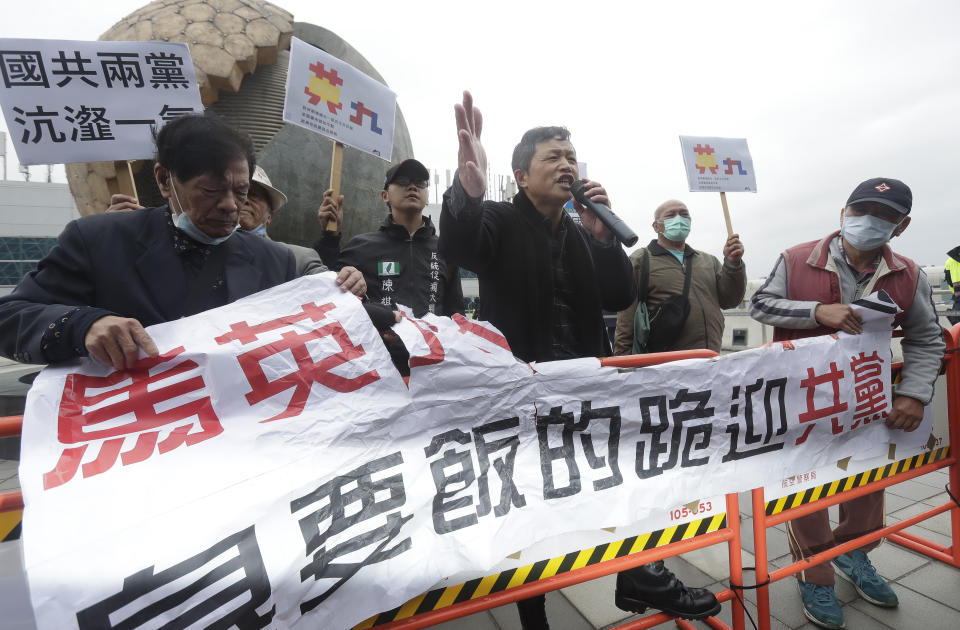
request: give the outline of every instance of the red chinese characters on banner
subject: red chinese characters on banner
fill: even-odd
[[[461,314],[455,313],[452,317],[453,321],[458,325],[460,334],[473,334],[510,352],[510,348],[505,337],[496,331],[483,326],[477,323],[467,319]]]
[[[119,458],[124,466],[144,461],[156,451],[162,454],[181,446],[189,446],[221,434],[223,429],[207,395],[160,411],[170,401],[205,389],[203,377],[199,375],[166,384],[160,383],[199,367],[194,360],[173,361],[185,348],[181,346],[157,357],[141,359],[133,368],[101,377],[70,373],[66,379],[58,414],[58,437],[61,444],[74,445],[63,450],[55,467],[43,476],[44,489],[51,489],[70,481],[81,467],[84,478],[102,473],[111,468]],[[82,458],[90,443],[102,441],[96,458],[81,465]],[[131,449],[122,452],[124,441],[135,436],[136,440]],[[168,434],[160,440],[161,431]]]
[[[262,423],[297,416],[304,410],[314,382],[337,392],[344,393],[355,391],[381,378],[375,369],[351,378],[335,374],[331,370],[365,355],[363,347],[354,344],[339,321],[332,320],[321,326],[302,333],[291,330],[282,333],[279,340],[269,342],[238,355],[237,359],[252,389],[246,396],[247,403],[254,405],[292,389],[293,393],[285,409]],[[244,345],[259,341],[262,334],[286,328],[307,320],[317,324],[325,319],[327,313],[336,307],[333,303],[322,304],[308,303],[301,305],[300,312],[250,326],[246,321],[230,324],[231,331],[215,339],[221,345],[235,340]],[[262,365],[263,360],[287,351],[294,359],[295,369],[271,381]],[[339,351],[315,361],[307,344],[326,337],[332,338],[339,347]]]
[[[887,417],[888,413],[887,397],[882,378],[884,360],[875,351],[868,356],[863,352],[851,357],[850,369],[854,377],[854,391],[856,400],[853,418],[856,422],[850,428],[856,428],[860,423],[867,424],[875,420]]]
[[[840,370],[835,362],[830,362],[829,371],[823,374],[817,375],[812,367],[807,369],[808,375],[806,379],[801,380],[801,387],[806,388],[806,402],[807,410],[799,415],[799,423],[812,423],[819,419],[832,416],[831,421],[832,433],[837,434],[843,431],[843,427],[839,425],[838,415],[848,410],[847,402],[840,402],[840,382],[844,376],[844,371]],[[832,403],[826,407],[816,408],[815,395],[818,386],[830,386],[832,395]],[[806,441],[815,425],[808,424],[802,435],[795,441],[799,445]]]
[[[424,320],[411,318],[405,314],[402,316],[409,321],[421,332],[428,347],[429,353],[425,355],[415,356],[411,355],[409,361],[409,365],[411,369],[416,367],[437,364],[443,362],[445,355],[445,351],[441,342],[437,336],[438,328]]]
[[[410,357],[409,366],[413,368],[441,363],[445,359],[446,353],[443,343],[437,335],[439,328],[424,319],[414,319],[403,313],[403,316],[415,326],[423,336],[429,350],[428,354]],[[510,351],[507,341],[503,335],[494,330],[472,321],[459,314],[454,314],[451,319],[457,324],[459,333],[465,335],[474,335],[505,350]],[[477,349],[489,354],[488,350],[480,346],[476,346]]]

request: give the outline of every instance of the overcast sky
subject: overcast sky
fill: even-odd
[[[744,241],[750,278],[765,275],[783,247],[824,235],[838,226],[840,209],[857,182],[876,176],[900,178],[913,188],[915,201],[912,226],[893,245],[922,264],[942,264],[947,250],[960,243],[960,195],[953,188],[960,179],[960,46],[960,3],[952,1],[912,3],[885,1],[777,3],[771,2],[686,2],[668,3],[491,1],[472,3],[363,1],[340,5],[312,0],[276,1],[299,21],[317,24],[336,32],[368,59],[397,94],[418,158],[432,169],[456,168],[456,137],[452,106],[468,88],[484,115],[483,137],[493,171],[507,175],[511,151],[525,129],[546,123],[568,126],[580,160],[588,163],[589,175],[606,186],[616,212],[647,242],[654,208],[669,197],[686,201],[694,218],[689,244],[719,255],[726,236],[718,194],[688,192],[677,135],[747,137],[756,170],[758,193],[728,193],[733,225]],[[94,39],[145,1],[101,0],[95,3],[53,0],[38,6],[27,2],[3,3],[0,37]],[[7,172],[17,178],[14,157]]]

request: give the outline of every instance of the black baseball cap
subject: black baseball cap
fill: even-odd
[[[855,189],[846,202],[846,207],[861,202],[876,202],[887,206],[903,215],[909,215],[912,207],[912,193],[910,188],[900,180],[888,178],[873,178],[860,183]]]
[[[421,163],[414,159],[406,159],[389,169],[386,173],[384,184],[385,191],[397,176],[405,175],[414,181],[425,181],[429,183],[430,177],[428,169]]]

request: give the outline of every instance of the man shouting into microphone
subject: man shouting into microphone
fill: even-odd
[[[449,262],[478,273],[481,305],[476,318],[489,321],[502,331],[515,355],[527,362],[609,355],[611,350],[601,310],[617,311],[630,306],[636,294],[629,258],[604,225],[590,211],[577,202],[583,225],[577,225],[562,208],[571,197],[571,184],[579,179],[576,152],[564,127],[537,127],[526,132],[512,154],[512,168],[520,191],[510,203],[484,201],[486,156],[480,140],[482,122],[480,111],[473,108],[471,95],[466,91],[462,105],[456,105],[459,151],[457,176],[443,197],[439,250]],[[587,197],[609,206],[605,190],[596,182],[586,180]]]
[[[514,354],[528,362],[611,355],[611,348],[602,317],[602,310],[617,311],[630,307],[637,294],[630,262],[622,248],[592,211],[575,201],[583,225],[575,223],[562,207],[572,197],[571,186],[579,177],[576,152],[564,127],[538,127],[527,131],[513,151],[512,168],[520,190],[510,203],[484,201],[486,157],[481,141],[482,113],[473,107],[472,96],[466,91],[462,103],[455,106],[459,146],[457,177],[443,196],[439,249],[448,262],[478,273],[481,305],[476,317],[492,322],[504,334]],[[720,607],[713,595],[702,589],[686,589],[660,562],[628,570],[618,577],[617,605],[639,613],[649,605],[681,616],[701,618],[719,611]],[[517,602],[522,624],[526,630],[542,630],[548,628],[543,595]],[[598,182],[585,180],[586,196],[595,203],[611,206],[605,190]]]

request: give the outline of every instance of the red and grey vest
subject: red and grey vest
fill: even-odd
[[[830,259],[829,245],[840,232],[836,231],[823,239],[797,245],[783,252],[787,288],[785,298],[800,301],[815,301],[825,304],[844,303],[839,278],[835,270],[828,268],[828,261],[832,263]],[[903,311],[894,318],[894,327],[899,327],[915,297],[920,271],[919,266],[912,260],[894,253],[887,243],[882,246],[882,261],[875,273],[874,282],[871,292],[883,289]],[[811,329],[795,329],[774,327],[774,341],[780,341],[831,334],[837,330],[821,326]],[[853,296],[846,296],[848,304]]]

